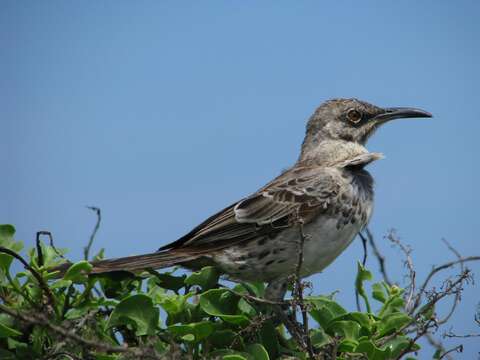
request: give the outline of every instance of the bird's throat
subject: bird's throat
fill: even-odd
[[[366,148],[360,144],[355,142],[350,142],[342,140],[329,140],[315,141],[315,138],[308,142],[306,138],[303,144],[299,162],[324,166],[342,166],[341,164],[368,154],[370,154]]]

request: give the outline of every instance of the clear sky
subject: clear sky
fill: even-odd
[[[306,120],[320,102],[333,97],[356,97],[383,106],[417,106],[434,113],[434,119],[400,120],[381,129],[368,144],[369,150],[383,152],[387,158],[369,167],[377,182],[376,210],[370,226],[387,258],[393,276],[401,280],[402,267],[400,256],[382,236],[394,227],[405,243],[411,244],[419,278],[423,278],[431,266],[453,258],[440,239],[447,238],[463,255],[480,254],[478,234],[479,174],[478,163],[480,56],[479,1],[387,1],[226,1],[206,2],[152,1],[130,2],[2,1],[0,8],[0,162],[0,222],[15,224],[19,237],[32,246],[37,229],[51,230],[59,246],[70,248],[72,259],[79,259],[96,217],[84,206],[97,205],[103,210],[103,222],[93,249],[106,248],[108,257],[150,252],[184,234],[210,214],[257,189],[297,159]],[[353,310],[353,284],[357,261],[362,255],[360,240],[355,242],[326,272],[312,277],[316,294],[340,290],[339,301]],[[478,288],[468,287],[452,324],[457,334],[477,330],[472,317],[480,298]],[[455,358],[473,359],[480,350],[479,342],[465,340],[465,353]],[[377,263],[371,258],[367,266],[376,271]],[[471,266],[479,274],[480,265]]]

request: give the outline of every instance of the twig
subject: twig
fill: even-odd
[[[390,340],[402,334],[408,328],[414,324],[417,328],[417,336],[420,332],[422,334],[418,337],[412,340],[410,346],[406,348],[402,354],[402,356],[410,351],[416,340],[426,334],[427,330],[433,326],[437,328],[437,322],[433,319],[428,319],[419,330],[420,325],[417,325],[417,323],[425,313],[429,311],[441,300],[445,297],[461,290],[461,285],[471,277],[470,271],[467,269],[454,281],[449,281],[445,290],[439,293],[432,294],[428,303],[421,308],[416,314],[412,315],[412,320],[390,335],[381,339],[378,345],[382,345]]]
[[[456,292],[454,300],[452,306],[449,312],[443,319],[437,320],[438,324],[440,325],[445,323],[450,319],[454,312],[459,302],[460,302],[461,294],[460,292]],[[462,259],[462,258],[461,254],[445,239],[441,239],[446,245],[449,250],[454,253],[458,260]],[[460,268],[461,272],[465,272],[465,267],[463,262],[460,262]]]
[[[410,281],[408,286],[409,290],[405,298],[406,299],[405,304],[405,309],[409,312],[412,307],[412,303],[414,294],[416,289],[416,272],[414,269],[413,261],[411,256],[411,252],[412,252],[411,248],[403,244],[397,236],[394,230],[391,230],[387,236],[386,236],[388,240],[392,242],[394,245],[398,246],[400,250],[404,253],[405,257],[404,263],[408,270],[408,277]]]
[[[364,235],[360,232],[358,233],[361,239],[364,253],[362,261],[362,265],[365,267],[366,266],[367,256],[367,240]]]
[[[463,351],[463,345],[459,345],[447,351],[441,355],[438,359],[440,360],[447,356],[451,353],[453,352],[457,352],[462,353]]]
[[[417,309],[421,301],[426,288],[428,284],[435,274],[441,271],[449,268],[458,264],[473,261],[480,261],[480,256],[471,256],[467,257],[463,257],[460,259],[443,264],[432,269],[423,283],[419,290],[412,309]]]
[[[151,348],[145,349],[135,349],[124,346],[116,346],[106,343],[94,340],[84,338],[81,336],[76,334],[74,329],[68,329],[58,325],[54,325],[43,313],[32,313],[28,315],[19,312],[0,304],[0,310],[31,325],[38,325],[47,328],[61,336],[69,339],[87,348],[94,349],[98,351],[129,354],[144,359],[148,358],[153,359],[161,359],[161,357],[156,354],[155,350]]]
[[[443,338],[467,338],[480,337],[480,333],[476,334],[477,333],[466,334],[460,335],[453,333],[452,328],[450,328],[448,333],[444,332],[442,335]]]
[[[385,258],[380,252],[377,246],[372,233],[371,232],[368,227],[365,230],[366,235],[370,245],[372,248],[374,255],[377,259],[379,264],[380,269],[380,273],[381,273],[385,283],[391,286],[393,283],[389,278],[386,271]]]
[[[42,236],[43,235],[48,237],[49,239],[49,244],[53,249],[58,256],[64,259],[66,259],[65,258],[61,252],[57,249],[54,243],[52,234],[48,231],[41,231],[37,232],[37,244],[41,235]]]
[[[38,266],[41,267],[44,265],[44,259],[40,241],[40,237],[42,232],[37,232],[36,235],[36,240],[37,258],[38,259],[37,262]]]
[[[295,276],[295,296],[301,311],[302,315],[303,329],[303,333],[304,341],[306,344],[307,350],[310,358],[314,360],[314,353],[309,334],[308,314],[307,307],[304,301],[303,296],[303,285],[301,281],[301,269],[303,264],[304,254],[303,256],[304,246],[306,236],[304,232],[303,225],[303,220],[299,219],[298,223],[299,227],[300,238],[298,250],[298,257]]]
[[[0,251],[9,255],[15,258],[22,263],[25,268],[30,271],[30,272],[35,278],[39,284],[40,288],[43,290],[47,297],[49,305],[55,310],[55,299],[50,289],[47,284],[43,279],[40,274],[25,261],[22,256],[11,250],[0,246]]]
[[[290,305],[294,302],[286,300],[280,301],[274,301],[262,298],[259,298],[255,296],[253,296],[249,294],[243,294],[233,290],[234,289],[226,288],[227,290],[233,294],[242,298],[247,301],[251,301],[256,302],[261,304],[276,305]]]
[[[97,217],[97,221],[91,235],[90,236],[89,241],[86,247],[84,247],[84,260],[88,260],[90,250],[94,240],[97,232],[100,226],[101,220],[101,212],[100,208],[92,206],[87,206],[87,208],[95,212]]]
[[[431,333],[427,332],[425,335],[425,337],[431,346],[435,348],[438,352],[439,353],[441,353],[445,352],[445,348],[442,343],[442,342],[435,338]],[[446,359],[450,360],[454,360],[453,359],[448,353],[446,356]]]
[[[362,243],[364,255],[363,254],[362,266],[364,267],[366,266],[367,256],[367,240],[364,235],[360,232],[357,234],[360,236]],[[357,311],[361,311],[359,296],[359,294],[357,289],[355,286],[355,298]]]

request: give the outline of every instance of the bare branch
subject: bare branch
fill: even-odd
[[[47,284],[38,272],[33,268],[24,260],[22,256],[11,250],[4,247],[0,247],[0,251],[9,255],[13,257],[22,263],[25,268],[30,271],[30,272],[38,282],[40,287],[47,297],[49,305],[55,310],[55,299],[50,289]]]
[[[295,276],[295,299],[300,309],[302,314],[303,330],[303,336],[306,347],[310,358],[314,360],[314,353],[312,345],[310,339],[309,335],[308,312],[307,306],[304,301],[303,296],[304,286],[301,281],[301,270],[303,263],[304,256],[303,254],[306,237],[303,226],[303,219],[298,219],[300,239],[298,249],[298,257]]]
[[[368,227],[365,229],[365,233],[367,237],[369,243],[372,248],[375,257],[377,258],[382,276],[385,283],[391,286],[393,283],[388,276],[386,271],[385,258],[380,252],[377,246],[372,233],[371,232]]]
[[[434,275],[441,271],[452,267],[458,264],[463,263],[474,261],[480,261],[480,256],[471,256],[467,257],[463,257],[457,260],[445,263],[439,266],[433,268],[428,275],[419,290],[417,294],[413,308],[414,309],[418,308],[421,301],[426,288]]]
[[[366,265],[367,257],[367,240],[364,235],[360,232],[358,234],[360,237],[362,242],[363,250],[364,253],[362,263],[363,267],[367,266]],[[355,287],[355,298],[357,311],[361,311],[361,308],[360,303],[358,290]]]
[[[442,319],[437,320],[437,321],[439,325],[446,323],[451,317],[455,311],[456,308],[461,298],[461,292],[457,292],[455,295],[453,303],[449,312],[446,316]],[[462,257],[458,251],[445,239],[441,239],[446,245],[450,251],[454,253],[458,260],[462,260]],[[463,262],[460,262],[460,267],[462,274],[465,270],[465,266]]]
[[[56,247],[54,243],[52,234],[48,231],[38,231],[37,234],[37,243],[39,242],[40,236],[47,236],[49,239],[49,244],[53,249],[58,256],[66,260],[66,259],[63,255]]]
[[[41,313],[32,313],[28,315],[14,310],[7,307],[0,303],[0,310],[20,320],[32,325],[39,325],[52,331],[61,336],[69,339],[87,348],[105,352],[120,353],[126,354],[144,359],[159,359],[163,358],[159,356],[153,348],[129,348],[125,346],[115,346],[102,342],[85,338],[77,334],[74,329],[68,329],[58,325],[54,325],[48,317]]]
[[[405,260],[404,263],[408,270],[408,274],[409,282],[408,288],[409,290],[406,296],[405,308],[409,313],[412,308],[412,304],[413,298],[416,288],[416,273],[414,269],[413,261],[411,255],[412,251],[410,247],[403,244],[400,240],[393,229],[387,234],[386,238],[390,241],[402,251],[405,256]]]
[[[99,229],[101,221],[101,212],[100,208],[92,206],[88,206],[87,208],[95,212],[97,217],[97,221],[90,237],[89,241],[87,245],[84,249],[84,260],[88,260],[91,247],[95,238],[96,234]]]
[[[448,356],[451,353],[455,352],[462,353],[463,351],[463,345],[459,345],[449,350],[444,353],[438,358],[439,360],[444,358]]]

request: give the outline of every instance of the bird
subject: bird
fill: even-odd
[[[295,164],[258,190],[209,217],[185,235],[152,253],[91,262],[93,274],[121,271],[136,272],[146,269],[158,269],[179,265],[188,269],[197,270],[205,266],[213,266],[228,279],[235,281],[261,281],[267,283],[265,299],[280,300],[285,296],[289,279],[295,272],[300,260],[298,254],[302,254],[301,267],[297,270],[301,278],[320,272],[335,260],[367,225],[372,215],[374,198],[374,179],[365,167],[369,164],[384,157],[381,153],[369,152],[364,145],[379,127],[392,120],[403,118],[429,118],[433,115],[421,109],[408,107],[381,107],[353,98],[341,98],[325,101],[316,109],[307,122],[305,136],[298,159]]]

